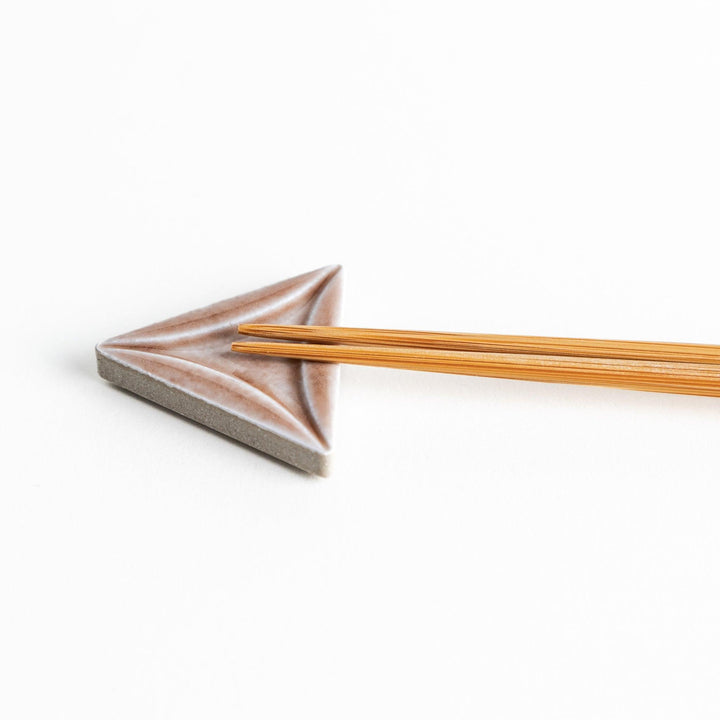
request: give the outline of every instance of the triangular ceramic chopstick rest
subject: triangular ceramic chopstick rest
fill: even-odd
[[[339,376],[339,365],[238,355],[230,349],[240,323],[258,323],[338,325],[341,296],[341,266],[329,266],[158,323],[102,342],[96,348],[98,371],[101,377],[139,395],[250,446],[311,473],[327,475],[332,439],[332,419]]]

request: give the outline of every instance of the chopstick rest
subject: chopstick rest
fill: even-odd
[[[329,266],[170,319],[102,342],[96,347],[97,365],[100,376],[132,392],[261,451],[311,473],[328,474],[332,442],[332,422],[339,374],[337,366],[328,364],[279,361],[268,358],[241,358],[228,350],[239,322],[268,320],[273,322],[334,324],[338,322],[341,296],[341,266]]]

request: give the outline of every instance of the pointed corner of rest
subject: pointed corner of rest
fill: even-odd
[[[103,341],[99,342],[95,345],[95,352],[96,358],[103,356],[107,357],[109,355],[109,351],[113,346],[113,338],[110,338]]]
[[[342,274],[343,266],[340,264],[330,264],[319,268],[316,272],[324,274],[328,279],[332,277],[337,275]]]
[[[99,342],[95,345],[95,350],[96,356],[101,356],[109,357],[113,355],[113,351],[117,349],[122,349],[126,342],[125,336],[123,335],[111,337]]]
[[[321,278],[321,286],[324,288],[331,285],[337,288],[341,288],[344,284],[344,273],[343,266],[339,264],[333,264],[321,268],[317,271]]]
[[[122,356],[131,344],[131,340],[128,338],[128,334],[111,337],[99,342],[95,346],[95,356],[99,373],[102,377],[106,377],[101,369],[106,368],[106,364],[121,361]]]

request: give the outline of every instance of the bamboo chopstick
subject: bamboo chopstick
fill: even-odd
[[[407,347],[446,350],[533,354],[604,358],[720,364],[720,346],[682,343],[623,341],[485,334],[431,332],[295,325],[240,324],[237,331],[242,334],[274,339],[309,341],[335,344]]]
[[[404,347],[332,345],[244,341],[232,343],[232,350],[237,352],[287,358],[366,365],[501,378],[616,387],[628,389],[692,395],[720,396],[720,364],[658,361],[643,359],[591,358],[521,353],[475,352]]]

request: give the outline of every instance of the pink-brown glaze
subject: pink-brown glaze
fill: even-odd
[[[231,352],[231,342],[244,340],[236,334],[239,323],[320,324],[336,325],[339,320],[341,288],[341,266],[328,266],[108,340],[98,345],[98,353],[242,418],[262,428],[319,453],[327,453],[330,447],[333,403],[338,379],[338,367],[332,364],[247,356]]]

